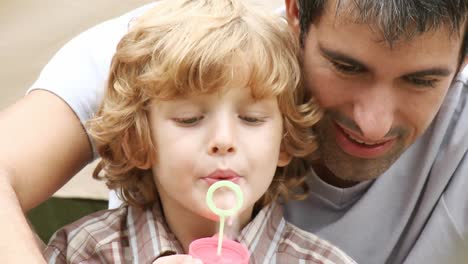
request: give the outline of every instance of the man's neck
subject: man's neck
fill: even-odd
[[[312,162],[312,166],[315,172],[320,179],[329,184],[336,187],[341,188],[348,188],[354,186],[360,182],[357,182],[344,180],[335,176],[333,172],[332,172],[319,160],[317,161]]]

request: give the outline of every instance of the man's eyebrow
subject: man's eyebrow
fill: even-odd
[[[354,58],[341,52],[327,48],[323,47],[320,43],[319,45],[319,49],[322,54],[330,59],[343,62],[349,64],[362,67],[362,68],[367,69],[369,68],[365,65],[365,64]]]
[[[369,70],[369,68],[365,64],[354,58],[339,51],[334,50],[329,48],[326,48],[319,44],[319,49],[322,54],[326,57],[330,59],[346,63],[355,66],[359,66],[364,69]],[[409,73],[405,76],[412,77],[438,76],[443,77],[449,76],[452,73],[450,69],[446,67],[435,67],[433,68],[427,69]]]
[[[447,68],[441,67],[435,67],[437,68],[433,68],[419,71],[410,73],[405,76],[417,77],[432,76],[436,76],[445,77],[450,75],[451,74],[451,70]]]

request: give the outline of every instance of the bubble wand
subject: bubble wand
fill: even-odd
[[[215,214],[219,216],[220,221],[218,238],[217,255],[221,257],[221,251],[223,242],[224,230],[225,221],[226,217],[234,216],[241,207],[243,203],[243,193],[238,185],[230,181],[223,180],[217,182],[210,186],[207,192],[206,197],[206,202],[210,210]],[[223,187],[231,189],[234,193],[236,197],[236,204],[233,208],[227,209],[221,209],[216,206],[213,200],[213,195],[216,190]]]

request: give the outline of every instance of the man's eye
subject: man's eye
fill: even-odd
[[[259,124],[264,122],[265,120],[261,118],[254,117],[248,116],[244,116],[240,115],[239,118],[245,122],[249,124]]]
[[[175,122],[185,126],[195,125],[196,124],[203,119],[203,116],[199,116],[197,117],[179,118],[173,118],[173,119]]]
[[[437,79],[427,79],[411,77],[405,77],[406,80],[412,84],[416,85],[414,86],[425,87],[435,87],[438,81]]]
[[[360,65],[355,65],[342,63],[335,61],[331,60],[333,61],[330,61],[335,69],[343,73],[348,74],[354,74],[362,72],[364,70],[363,67],[359,66]]]

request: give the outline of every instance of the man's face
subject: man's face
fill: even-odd
[[[357,24],[343,14],[335,15],[335,10],[326,9],[319,21],[311,25],[304,41],[303,60],[303,70],[306,88],[311,91],[325,111],[325,115],[316,128],[320,142],[321,162],[337,179],[348,181],[357,182],[376,178],[390,167],[408,146],[412,144],[427,128],[435,116],[457,70],[461,40],[457,35],[450,35],[448,29],[443,28],[417,36],[409,40],[397,41],[391,48],[380,33],[367,24]],[[289,22],[298,32],[298,21],[294,17],[294,1],[287,1]]]

